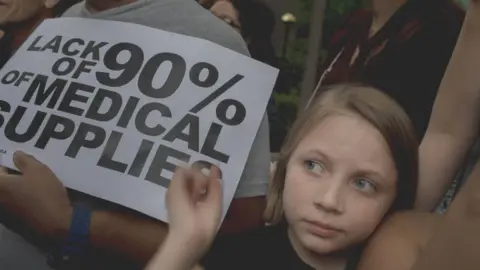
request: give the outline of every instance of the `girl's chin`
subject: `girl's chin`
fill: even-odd
[[[338,252],[346,248],[340,243],[338,238],[330,238],[326,239],[309,233],[305,233],[300,240],[301,244],[308,250],[317,254],[321,255],[325,255]]]

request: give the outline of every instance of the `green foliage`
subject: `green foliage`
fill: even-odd
[[[299,0],[300,10],[298,14],[296,14],[297,20],[295,27],[297,31],[297,35],[294,40],[289,43],[286,57],[282,60],[287,63],[285,64],[290,66],[289,69],[293,69],[295,74],[303,74],[305,62],[308,52],[308,35],[314,2],[316,0]],[[327,42],[331,34],[341,21],[344,15],[362,6],[365,0],[328,0],[327,3],[324,26],[324,41]],[[301,75],[297,81],[291,82],[290,89],[286,94],[288,94],[275,102],[279,106],[287,102],[289,106],[299,99],[299,91],[295,90],[300,88],[301,80]],[[323,59],[327,56],[326,52],[322,50],[321,55]]]
[[[306,58],[308,54],[308,37],[314,1],[319,0],[295,0],[299,1],[300,9],[299,13],[295,14],[298,22],[294,25],[297,35],[288,45],[288,50],[285,58],[280,61],[281,76],[280,80],[281,84],[273,95],[273,101],[269,108],[269,113],[272,130],[288,130],[296,117],[302,79]],[[338,26],[345,15],[350,12],[363,6],[365,0],[327,0],[327,5],[324,23],[323,43],[326,44],[334,31]],[[320,60],[324,60],[328,54],[322,48]]]

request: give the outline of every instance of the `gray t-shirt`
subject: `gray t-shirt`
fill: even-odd
[[[208,40],[240,53],[247,55],[248,53],[246,46],[241,37],[226,24],[201,7],[193,0],[138,0],[137,2],[114,9],[97,13],[91,13],[85,7],[84,3],[78,4],[66,12],[63,16],[111,20],[135,23]],[[264,117],[253,145],[242,177],[235,196],[237,198],[265,195],[267,190],[270,160],[268,119]],[[20,237],[7,230],[0,225],[0,270],[51,270],[45,263],[45,255]]]

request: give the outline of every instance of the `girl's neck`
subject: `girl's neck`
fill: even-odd
[[[289,240],[298,256],[307,264],[315,269],[320,270],[342,270],[346,269],[347,263],[347,257],[343,254],[321,255],[315,254],[315,253],[304,248],[299,242],[291,230],[288,230],[288,234]]]
[[[88,9],[92,12],[99,12],[111,9],[132,3],[137,1],[139,0],[86,0],[86,5]]]
[[[383,27],[386,23],[396,11],[409,0],[371,0],[372,2],[373,15],[373,19],[371,28],[372,32],[376,32]],[[420,1],[422,0],[415,0]]]

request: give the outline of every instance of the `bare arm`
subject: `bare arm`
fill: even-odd
[[[166,237],[168,232],[167,224],[133,214],[123,213],[101,212],[94,212],[91,224],[91,240],[94,247],[127,257],[142,264],[146,264],[155,253]],[[233,201],[226,218],[220,230],[221,234],[237,233],[246,230],[263,225],[262,218],[262,213],[264,205],[264,197],[237,199]]]
[[[464,187],[453,202],[445,216],[437,217],[433,215],[421,217],[420,220],[414,217],[423,215],[416,213],[405,215],[398,215],[394,218],[386,222],[374,236],[366,248],[359,266],[358,270],[449,270],[453,269],[472,270],[478,269],[480,262],[479,252],[480,248],[480,238],[477,231],[480,226],[480,163],[475,169]]]
[[[381,226],[371,239],[363,252],[361,261],[357,269],[360,270],[410,270],[414,264],[420,252],[420,243],[423,239],[427,239],[429,228],[434,220],[430,220],[430,214],[404,213],[401,214],[396,214],[385,222]]]
[[[191,259],[195,256],[189,256],[189,247],[188,243],[180,243],[168,236],[161,248],[149,263],[145,270],[185,270],[200,269],[199,265],[195,267],[196,261]]]
[[[120,255],[128,258],[143,265],[147,263],[162,243],[167,235],[168,231],[167,224],[131,214],[105,212],[93,212],[90,231],[90,238],[93,246],[97,249],[108,251],[108,253]]]
[[[477,165],[474,171],[465,185],[450,207],[444,219],[439,225],[434,234],[431,238],[421,256],[420,256],[411,270],[448,270],[452,269],[475,270],[479,268],[480,264],[480,258],[479,254],[480,246],[480,237],[477,230],[480,226],[480,165]]]
[[[420,146],[420,176],[419,189],[417,194],[416,209],[430,211],[434,210],[451,183],[454,175],[478,133],[480,98],[480,50],[480,3],[474,3],[469,9],[458,41],[438,92],[427,132]]]

